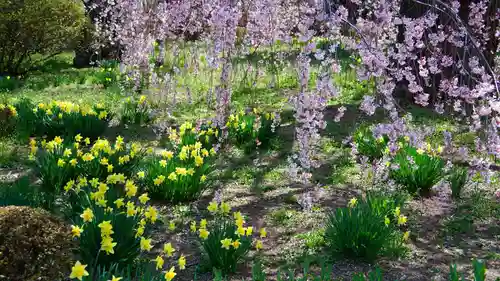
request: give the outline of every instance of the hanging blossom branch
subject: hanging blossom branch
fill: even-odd
[[[497,75],[486,59],[485,54],[487,27],[483,26],[486,10],[483,2],[471,4],[469,16],[469,27],[465,25],[458,15],[459,1],[453,1],[448,5],[438,0],[430,2],[413,1],[431,7],[421,17],[409,18],[399,14],[400,1],[387,1],[381,0],[366,2],[354,0],[350,2],[358,5],[357,15],[361,15],[353,22],[349,21],[349,11],[341,6],[335,12],[336,17],[330,20],[332,35],[349,49],[360,55],[361,63],[357,68],[358,78],[363,79],[374,79],[380,96],[365,96],[360,108],[369,115],[374,114],[377,107],[383,106],[389,112],[394,124],[400,124],[396,101],[393,96],[397,85],[404,85],[414,97],[417,104],[427,106],[432,103],[438,113],[443,114],[447,105],[462,118],[469,115],[470,130],[475,131],[484,128],[488,133],[485,141],[490,150],[480,150],[481,145],[476,146],[479,152],[497,156],[500,151],[499,142],[491,125],[500,126],[500,106]],[[345,25],[356,33],[360,39],[347,37],[338,31]],[[393,126],[386,126],[383,132],[389,135],[400,135],[402,131]],[[396,143],[389,143],[392,150],[398,149]],[[467,149],[459,148],[459,153],[465,153]],[[410,135],[411,131],[405,130],[404,135]],[[383,103],[377,102],[378,98],[382,99]],[[423,142],[415,142],[418,147]],[[497,121],[491,123],[490,117]],[[484,127],[481,120],[486,120]],[[499,13],[495,18],[499,21]]]

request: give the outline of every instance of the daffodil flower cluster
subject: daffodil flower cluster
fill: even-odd
[[[270,140],[276,133],[276,127],[280,124],[280,119],[278,114],[274,112],[268,112],[264,113],[254,107],[252,114],[241,111],[237,114],[231,114],[228,119],[227,123],[225,124],[228,129],[230,140],[234,142],[235,145],[242,146],[246,149],[253,149],[256,147],[263,147],[268,145]]]
[[[214,149],[205,149],[199,141],[191,145],[184,145],[175,150],[164,150],[149,160],[146,171],[138,175],[145,183],[148,190],[152,196],[174,202],[188,201],[197,198],[206,187],[207,181],[207,175],[210,171],[212,158],[216,153]]]
[[[176,250],[171,243],[167,243],[163,245],[163,250],[153,261],[156,266],[156,270],[163,271],[165,262],[165,259],[173,259]],[[176,265],[172,264],[169,270],[164,271],[164,277],[166,281],[172,281],[177,274],[175,271],[176,266],[180,270],[185,270],[187,262],[185,256],[181,253],[176,261]]]
[[[200,142],[205,149],[209,149],[218,141],[219,133],[219,129],[215,128],[210,120],[208,122],[200,124],[199,126],[195,126],[190,122],[186,122],[181,125],[178,129],[169,128],[168,133],[167,131],[169,141],[177,146],[181,146],[192,145],[196,143],[196,142]]]
[[[139,193],[137,184],[131,179],[122,174],[110,174],[104,182],[95,177],[90,179],[83,177],[68,181],[65,187],[70,196],[68,200],[73,210],[82,209],[81,213],[73,218],[75,225],[70,226],[73,236],[80,241],[80,255],[83,261],[93,266],[108,266],[114,263],[122,263],[131,262],[142,252],[151,250],[153,246],[151,238],[145,237],[148,226],[155,223],[158,219],[158,211],[152,206],[148,205],[150,199],[147,193]]]
[[[204,219],[198,222],[192,221],[189,226],[191,233],[196,233],[205,252],[213,266],[223,271],[228,272],[233,271],[236,267],[237,263],[246,256],[253,245],[256,250],[262,249],[263,245],[262,239],[267,237],[268,233],[264,227],[257,231],[253,226],[246,224],[245,219],[240,212],[232,212],[228,203],[224,202],[218,203],[214,201],[208,205],[207,210],[214,216],[211,221]]]
[[[84,136],[94,139],[101,135],[108,125],[111,118],[111,114],[104,104],[97,103],[93,105],[79,104],[63,101],[54,101],[46,103],[33,104],[30,100],[24,99],[16,104],[18,115],[18,128],[30,136],[47,136],[50,138],[63,135],[71,138],[79,133]]]
[[[126,124],[145,125],[153,121],[153,114],[150,102],[145,95],[141,95],[139,98],[131,97],[127,97],[123,103],[121,108],[121,112],[120,116],[122,124]]]
[[[54,184],[54,188],[58,188],[61,183],[59,179],[62,178],[81,176],[93,178],[106,179],[107,176],[113,173],[123,173],[129,177],[138,164],[140,159],[145,153],[144,149],[137,143],[126,144],[122,137],[118,136],[114,144],[105,139],[98,139],[92,143],[89,138],[84,138],[79,134],[75,136],[73,143],[64,142],[64,139],[58,136],[49,141],[43,140],[38,142],[34,139],[30,139],[30,149],[29,158],[35,161],[42,177],[42,181],[50,181],[49,184]]]
[[[5,114],[4,113],[8,116],[11,116],[16,117],[17,115],[17,110],[14,106],[10,104],[6,104],[0,103],[0,114]],[[1,115],[0,116],[1,119]]]

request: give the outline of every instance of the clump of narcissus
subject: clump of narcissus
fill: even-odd
[[[73,243],[71,237],[71,228],[62,221],[44,210],[27,207],[8,206],[6,207],[0,207],[0,280],[19,281],[43,280],[50,281],[63,280],[69,273],[71,269]]]

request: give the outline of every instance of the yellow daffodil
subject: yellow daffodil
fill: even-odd
[[[238,249],[239,248],[241,244],[239,240],[240,239],[236,240],[232,242],[232,247],[233,245],[234,249]]]
[[[356,198],[352,198],[352,200],[351,198],[348,204],[349,207],[352,208],[356,206],[357,204],[357,200]]]
[[[166,281],[170,281],[173,280],[176,275],[175,270],[174,266],[173,268],[172,266],[169,271],[165,273],[165,277],[164,275]]]
[[[168,227],[170,231],[174,231],[175,229],[175,222],[174,221],[170,221],[169,223],[169,227]]]
[[[137,238],[140,237],[144,234],[145,228],[146,227],[141,226],[137,228],[135,237]]]
[[[202,175],[200,178],[200,182],[205,182],[207,177],[205,176],[207,175]]]
[[[209,235],[209,231],[208,231],[204,228],[200,228],[199,231],[199,237],[205,240],[206,239],[207,239]]]
[[[399,217],[400,215],[400,207],[396,207],[394,213],[396,217]]]
[[[57,164],[57,166],[62,167],[64,167],[66,163],[63,159],[58,159]]]
[[[64,190],[67,192],[73,188],[75,182],[72,180],[71,180],[64,186]]]
[[[141,171],[137,172],[137,175],[139,179],[143,179],[145,176],[145,172],[144,171]]]
[[[226,238],[220,241],[222,245],[221,247],[227,250],[229,250],[232,243],[232,239],[228,238]]]
[[[400,215],[398,218],[398,225],[405,225],[407,221],[407,217],[403,215]]]
[[[409,238],[410,233],[411,232],[407,231],[403,233],[403,241],[407,241]]]
[[[116,277],[113,275],[111,280],[107,280],[110,281],[119,281],[123,278],[121,277]]]
[[[81,232],[83,232],[83,229],[78,226],[71,225],[72,230],[71,228],[72,236],[75,237],[79,237],[81,236]]]
[[[168,179],[172,181],[176,181],[177,179],[176,173],[174,172],[173,172],[169,174]]]
[[[161,175],[159,176],[155,179],[154,180],[154,185],[157,186],[161,185],[164,181],[165,180],[165,176]]]
[[[160,256],[157,256],[155,260],[156,264],[156,270],[159,270],[163,268],[164,263],[164,259],[159,255]]]
[[[164,244],[163,250],[164,252],[167,256],[167,257],[171,257],[176,250],[173,247],[171,243],[168,243]]]
[[[112,223],[111,225],[111,221],[102,221],[98,226],[101,230],[101,236],[109,236],[114,233]]]
[[[256,243],[255,247],[257,251],[258,250],[259,250],[263,248],[263,244],[261,240],[257,240]]]
[[[266,238],[267,236],[267,232],[265,228],[261,228],[259,232],[260,234],[260,238]]]
[[[202,219],[200,222],[200,228],[205,229],[206,229],[207,224],[207,220],[206,219]]]
[[[101,245],[101,250],[105,251],[107,255],[112,254],[114,254],[114,249],[113,249],[117,244],[117,243],[112,241],[114,240],[109,236],[106,236],[102,238]]]
[[[196,233],[197,228],[196,221],[192,221],[190,225],[190,231],[194,233],[195,231]]]
[[[90,153],[86,153],[82,156],[82,160],[86,162],[92,161],[95,157]]]
[[[122,198],[118,198],[120,199],[116,199],[114,202],[114,204],[118,207],[116,208],[121,208],[124,204],[124,199]]]
[[[65,157],[69,157],[73,154],[72,153],[71,149],[66,148],[64,151],[63,156]]]
[[[384,222],[387,227],[390,223],[390,219],[387,217],[385,217]]]
[[[151,199],[149,198],[147,193],[145,193],[143,194],[142,195],[138,197],[139,201],[143,204],[145,204]]]
[[[187,175],[187,171],[186,168],[177,167],[176,170],[176,174],[182,176],[183,176]]]
[[[239,236],[244,236],[246,232],[246,228],[242,227],[243,226],[238,226],[238,227],[235,233],[236,234]]]
[[[150,251],[152,248],[152,244],[151,246],[152,239],[146,239],[143,237],[141,237],[140,245],[140,249],[144,251]]]
[[[134,216],[137,212],[137,210],[133,207],[127,207],[127,217],[129,217]]]
[[[254,227],[250,226],[246,228],[246,236],[251,236],[253,232],[253,228]]]
[[[127,180],[125,186],[126,195],[129,199],[130,198],[134,196],[135,196],[138,190],[137,184],[136,186],[133,181],[129,180]]]
[[[157,210],[153,207],[151,206],[150,205],[145,213],[145,217],[151,221],[153,223],[157,220],[158,216]]]
[[[86,265],[82,265],[78,260],[72,268],[72,270],[70,276],[71,279],[76,279],[74,278],[81,280],[85,276],[89,276],[89,273],[84,269],[88,266]]]
[[[180,270],[184,270],[186,265],[186,257],[185,259],[184,255],[181,255],[179,259],[178,260],[178,265]]]
[[[208,205],[207,210],[212,213],[213,213],[217,212],[218,208],[218,206],[217,202],[213,201]]]
[[[93,218],[94,217],[93,212],[90,208],[86,208],[88,209],[85,209],[83,213],[79,216],[85,221],[83,222],[91,222]]]
[[[422,154],[425,152],[423,149],[419,148],[419,150],[418,148],[416,152],[421,155]]]
[[[71,166],[75,167],[76,166],[78,162],[77,159],[74,158],[70,160],[69,163]]]
[[[204,160],[203,159],[203,158],[199,156],[195,156],[194,158],[195,162],[195,165],[198,167],[202,165],[203,165]]]
[[[159,163],[161,167],[165,168],[167,165],[167,161],[165,160],[160,160]]]
[[[229,204],[225,202],[221,202],[220,207],[222,213],[226,215],[230,213],[231,211],[230,205]]]
[[[171,151],[167,151],[165,150],[161,152],[162,157],[169,159],[169,160],[173,158],[173,152]]]

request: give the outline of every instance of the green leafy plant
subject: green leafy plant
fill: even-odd
[[[109,60],[111,61],[105,61],[101,62],[100,68],[99,72],[96,73],[95,77],[97,80],[96,82],[102,85],[106,88],[110,87],[112,85],[117,82],[119,77],[118,73],[117,68],[119,62],[117,61]]]
[[[94,142],[91,146],[86,146],[91,144],[90,139],[83,139],[80,135],[76,135],[74,143],[65,142],[63,138],[57,137],[50,141],[43,140],[40,144],[33,138],[30,142],[30,158],[34,160],[33,165],[35,173],[41,180],[41,187],[47,200],[46,205],[49,209],[55,199],[62,191],[64,186],[69,180],[78,177],[85,177],[91,179],[106,180],[109,175],[116,173],[122,174],[128,177],[134,175],[140,164],[140,163],[146,152],[139,144],[135,143],[126,144],[122,138],[118,137],[114,144],[105,139],[100,139]]]
[[[245,235],[238,235],[237,232],[238,227],[235,222],[225,218],[218,218],[213,221],[209,230],[209,234],[207,239],[201,241],[203,252],[206,256],[207,260],[211,267],[219,270],[224,274],[235,272],[238,264],[242,259],[246,257],[252,245],[252,237]],[[221,242],[225,240],[228,241],[228,248],[223,248],[224,244]],[[238,246],[234,246],[237,240]]]
[[[430,196],[431,188],[441,180],[444,176],[444,161],[437,156],[427,154],[424,150],[415,148],[410,146],[403,146],[393,159],[393,163],[397,165],[398,169],[392,169],[390,175],[397,183],[403,186],[412,194],[418,194],[424,196]]]
[[[14,132],[15,128],[15,118],[17,115],[17,111],[15,107],[11,105],[7,104],[0,103],[0,137],[5,136],[7,136]]]
[[[353,139],[354,143],[359,154],[360,154],[369,158],[370,162],[383,157],[384,150],[387,146],[388,139],[387,135],[376,140],[371,130],[369,127],[362,127],[354,134]]]
[[[201,142],[197,142],[193,145],[185,145],[174,151],[168,150],[162,151],[160,156],[153,156],[145,163],[145,170],[146,174],[143,181],[147,189],[152,197],[173,202],[184,202],[193,200],[198,198],[207,187],[207,175],[211,172],[212,166],[212,156],[216,154],[214,149],[209,150],[202,148]]]
[[[43,199],[44,194],[40,191],[38,187],[32,185],[29,178],[25,176],[19,179],[12,183],[4,183],[0,184],[0,206],[19,206],[40,207],[45,200]]]
[[[186,122],[180,125],[178,129],[171,128],[167,128],[166,131],[165,137],[161,139],[161,145],[168,149],[173,150],[177,147],[182,146],[193,145],[197,142],[201,143],[203,148],[210,150],[219,140],[219,129],[210,121],[202,122],[195,126],[190,122]]]
[[[96,139],[101,136],[107,127],[112,116],[103,104],[97,104],[92,106],[86,105],[78,105],[70,102],[54,101],[48,104],[41,103],[35,106],[29,99],[23,99],[15,104],[18,113],[18,117],[16,123],[19,134],[22,138],[33,137],[40,137],[44,136],[50,139],[59,136],[71,139],[79,134],[84,137],[88,137],[92,139]]]
[[[462,191],[468,180],[468,169],[464,167],[454,167],[448,176],[448,181],[449,181],[452,193],[452,197],[455,199],[460,199],[462,192]]]
[[[153,120],[152,110],[149,102],[146,98],[146,96],[142,95],[138,99],[127,97],[122,105],[120,117],[121,119],[121,123],[124,124],[145,125],[151,123]]]
[[[254,109],[253,113],[247,113],[241,112],[235,115],[230,115],[226,127],[228,127],[229,137],[230,141],[234,143],[237,147],[243,148],[246,152],[250,152],[256,148],[267,148],[272,140],[276,135],[276,128],[279,123],[279,116],[275,113],[265,113],[261,114],[257,109]]]
[[[72,230],[73,236],[78,238],[79,246],[78,255],[81,263],[89,266],[89,272],[94,272],[98,267],[108,270],[114,267],[118,270],[125,268],[131,264],[140,256],[143,251],[148,251],[152,249],[151,239],[145,238],[151,225],[155,223],[158,218],[158,211],[153,207],[148,205],[149,198],[146,193],[139,196],[138,187],[134,181],[120,174],[113,174],[105,181],[99,181],[95,179],[89,180],[81,178],[68,182],[66,189],[67,191],[65,202],[69,205],[67,209],[69,211],[67,215],[73,223]]]
[[[328,250],[335,258],[345,258],[372,262],[381,256],[399,256],[404,254],[406,250],[403,241],[407,239],[408,233],[403,234],[399,228],[406,223],[406,217],[400,214],[400,202],[392,198],[377,194],[375,195],[368,195],[366,199],[362,199],[358,204],[358,200],[354,198],[349,202],[349,207],[343,208],[337,208],[336,211],[329,215],[326,225],[325,238]]]
[[[260,235],[261,239],[267,236],[265,229],[256,230],[251,226],[246,226],[244,218],[240,212],[233,212],[234,221],[229,217],[231,210],[228,204],[224,202],[218,203],[212,200],[207,209],[215,216],[209,221],[203,219],[200,221],[198,230],[196,221],[191,222],[190,228],[192,232],[198,231],[198,236],[206,263],[207,267],[224,275],[235,272],[239,263],[248,255],[255,235]],[[255,240],[255,246],[258,251],[262,247],[262,240]]]

